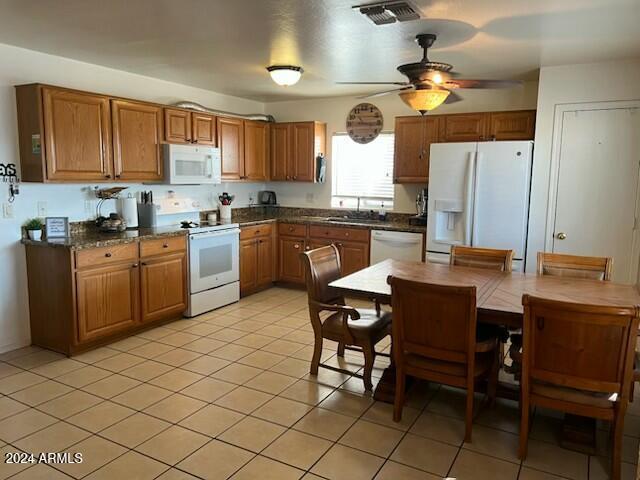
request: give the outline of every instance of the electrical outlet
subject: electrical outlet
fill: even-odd
[[[14,217],[14,208],[13,204],[6,202],[4,203],[3,204],[3,218],[8,219],[13,219]]]
[[[47,215],[47,202],[45,201],[41,201],[37,202],[37,213],[39,217],[46,217]]]

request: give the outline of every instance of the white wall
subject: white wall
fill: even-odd
[[[530,218],[528,242],[527,271],[535,270],[536,252],[544,250],[549,190],[549,183],[555,107],[561,104],[633,100],[640,100],[640,60],[545,67],[540,70],[532,183]],[[548,234],[553,234],[550,227]]]
[[[39,82],[161,103],[170,103],[180,100],[191,100],[213,108],[240,113],[263,113],[264,107],[263,103],[222,95],[217,93],[71,60],[6,45],[0,44],[0,141],[0,163],[19,163],[14,85]],[[47,213],[51,216],[68,216],[72,222],[92,217],[85,209],[85,201],[92,198],[87,190],[88,185],[47,185],[31,183],[22,185],[20,194],[14,204],[14,219],[4,219],[0,211],[0,352],[29,344],[29,321],[24,249],[19,242],[21,225],[27,218],[37,216],[37,201],[47,202]],[[201,201],[204,208],[211,208],[211,196],[225,190],[237,195],[237,205],[246,205],[250,196],[265,187],[260,184],[228,184],[209,187],[182,187],[156,186],[152,188],[156,197],[164,195],[167,190],[172,189],[183,195],[189,195]],[[0,203],[6,201],[8,194],[8,186],[0,182]],[[137,184],[129,184],[130,191],[135,192],[150,187]],[[109,212],[109,205],[105,205],[105,212]]]
[[[403,103],[395,93],[369,100],[360,100],[354,97],[339,97],[309,100],[266,103],[266,113],[273,115],[277,121],[296,121],[315,120],[327,123],[327,152],[328,164],[327,181],[323,184],[310,184],[274,183],[269,186],[277,192],[279,204],[287,206],[303,206],[325,208],[331,207],[331,137],[333,133],[346,131],[345,123],[347,115],[351,108],[362,101],[369,101],[379,107],[384,117],[384,131],[394,131],[394,117],[418,114]],[[460,92],[465,101],[450,105],[442,105],[434,112],[439,114],[484,111],[535,109],[538,85],[536,81],[531,81],[518,88],[502,90],[472,90]],[[415,198],[418,191],[424,185],[395,185],[394,211],[404,213],[415,213]]]

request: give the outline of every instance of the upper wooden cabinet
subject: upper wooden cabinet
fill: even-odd
[[[37,85],[24,85],[16,88],[22,180],[39,182],[48,181],[103,181],[112,177],[113,165],[111,154],[111,125],[109,97]]]
[[[244,122],[242,119],[222,117],[217,117],[217,124],[218,146],[220,148],[221,160],[221,175],[223,180],[239,180],[244,178]]]
[[[461,114],[445,115],[440,118],[440,127],[439,142],[463,142],[484,140],[486,133],[486,128],[488,119],[486,113],[472,113],[470,114]]]
[[[200,112],[192,112],[187,110],[174,108],[164,108],[164,140],[168,143],[194,143],[215,146],[217,142],[216,133],[216,117],[212,115]]]
[[[466,113],[460,114],[395,117],[394,183],[427,183],[428,179],[430,147],[431,143],[460,142],[472,142],[490,140],[533,140],[534,136],[536,110],[531,110],[518,111]]]
[[[160,148],[160,144],[162,128],[162,108],[151,104],[122,100],[111,100],[114,160],[114,178],[122,180],[132,180],[159,181],[163,179],[163,167]]]
[[[395,132],[394,177],[394,183],[424,183],[428,180],[430,145],[438,141],[439,131],[439,118],[427,116],[421,117],[411,116],[413,117],[396,117]]]
[[[251,121],[245,120],[244,125],[244,178],[251,181],[264,181],[269,179],[269,123],[258,121]]]
[[[526,110],[524,111],[498,112],[489,113],[489,117],[487,134],[489,139],[502,140],[533,140],[535,133],[535,125],[536,111]]]
[[[315,181],[316,175],[316,160],[319,155],[326,153],[326,124],[318,122],[296,122],[294,123],[284,123],[272,125],[271,148],[272,180],[311,182]]]

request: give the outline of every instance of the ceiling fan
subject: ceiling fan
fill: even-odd
[[[364,96],[360,98],[372,98],[396,92],[407,105],[423,114],[437,107],[443,103],[451,104],[463,99],[452,90],[461,89],[486,89],[507,88],[520,85],[521,81],[505,80],[480,80],[459,78],[459,74],[453,71],[453,66],[447,63],[430,61],[428,57],[428,49],[433,45],[437,38],[435,34],[420,34],[415,37],[417,42],[424,51],[422,61],[397,66],[397,70],[409,79],[405,82],[337,82],[338,84],[361,85],[395,85],[401,87]]]

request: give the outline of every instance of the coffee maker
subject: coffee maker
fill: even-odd
[[[413,216],[409,220],[410,225],[423,226],[427,226],[427,208],[428,192],[427,188],[422,188],[418,193],[416,199],[416,205],[417,215]]]

